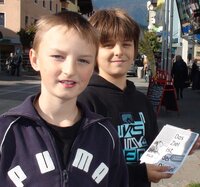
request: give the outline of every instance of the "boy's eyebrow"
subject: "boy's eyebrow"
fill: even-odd
[[[65,51],[64,50],[60,50],[56,48],[50,48],[50,50],[60,53],[64,53]]]
[[[79,56],[83,57],[93,57],[93,55],[87,54],[84,54]]]
[[[102,43],[112,43],[113,42],[114,43],[118,41],[122,42],[126,41],[124,42],[133,42],[133,39],[129,39],[125,38],[122,40],[116,40],[118,39],[108,40],[107,40]]]
[[[51,50],[52,50],[59,53],[65,53],[65,51],[64,50],[60,50],[55,48],[51,48]],[[93,57],[93,55],[89,54],[80,54],[81,57]]]

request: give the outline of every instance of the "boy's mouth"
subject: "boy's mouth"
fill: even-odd
[[[74,87],[76,84],[76,82],[71,80],[63,80],[59,82],[66,87]]]

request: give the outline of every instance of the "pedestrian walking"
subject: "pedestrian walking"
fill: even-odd
[[[200,72],[199,68],[197,64],[197,59],[194,59],[194,61],[192,67],[191,73],[192,87],[193,90],[200,89]]]
[[[9,56],[6,60],[6,72],[9,74],[11,74],[13,65],[14,64],[13,59],[14,61],[14,54],[12,53],[11,52]]]
[[[188,79],[188,71],[186,63],[185,63],[180,55],[177,55],[176,58],[175,62],[173,64],[171,72],[172,77],[174,82],[174,86],[176,90],[176,95],[178,101],[180,99],[178,98],[183,98],[183,91],[185,87],[185,84]]]

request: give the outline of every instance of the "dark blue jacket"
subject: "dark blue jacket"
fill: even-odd
[[[32,104],[35,96],[30,96],[20,105],[12,109],[0,116],[0,186],[8,187],[19,187],[23,186],[28,187],[42,187],[46,186],[50,187],[128,187],[128,177],[127,170],[117,133],[108,120],[100,115],[90,112],[81,105],[85,118],[82,123],[80,129],[71,149],[69,161],[66,168],[63,170],[61,166],[61,158],[57,149],[54,138],[46,125],[35,110]]]

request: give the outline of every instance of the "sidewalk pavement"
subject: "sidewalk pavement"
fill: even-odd
[[[40,78],[34,74],[30,72],[21,72],[21,74],[19,77],[15,76],[8,75],[8,74],[4,72],[0,72],[0,114],[1,114],[11,108],[19,104],[28,96],[37,92],[40,88]]]
[[[178,101],[179,114],[175,111],[166,111],[164,107],[162,107],[159,114],[158,115],[158,121],[159,129],[160,129],[166,124],[168,124],[180,127],[186,129],[190,129],[200,134],[200,90],[192,90],[189,86],[189,88],[184,89],[183,95],[183,99],[178,100],[177,103]],[[189,184],[195,183],[199,183],[200,185],[200,150],[198,150],[192,155],[188,156],[185,162],[178,172],[175,174],[169,179],[165,179],[161,180],[158,184],[154,183],[153,182],[152,187],[185,187]],[[148,83],[146,83],[144,79],[139,79],[136,77],[132,78],[130,78],[135,84],[138,90],[139,90],[146,94],[147,92],[148,87]]]
[[[161,129],[165,124],[169,124],[187,129],[191,129],[196,132],[200,133],[200,101],[200,90],[193,90],[190,88],[185,89],[183,94],[184,98],[178,101],[179,113],[172,111],[166,111],[162,107],[158,116],[158,121],[159,129]],[[19,77],[7,75],[6,73],[0,71],[0,114],[6,111],[10,108],[17,105],[23,101],[28,95],[38,92],[40,88],[40,77],[29,73],[22,72],[21,76]],[[200,151],[196,151],[193,155],[188,156],[184,164],[176,174],[169,179],[163,180],[156,184],[152,184],[152,187],[186,187],[188,184],[196,182],[200,183]],[[135,84],[138,90],[146,94],[147,93],[148,83],[144,79],[140,79],[136,77],[129,77]]]

